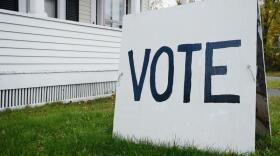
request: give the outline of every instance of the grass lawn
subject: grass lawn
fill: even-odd
[[[280,77],[280,71],[268,71],[267,74],[267,76]]]
[[[278,80],[270,80],[268,81],[267,82],[267,87],[273,89],[280,89],[280,81]]]
[[[144,143],[138,144],[117,139],[112,137],[112,130],[114,103],[114,97],[100,99],[93,101],[79,103],[65,104],[52,104],[36,108],[27,108],[22,110],[12,111],[7,111],[0,113],[0,155],[141,155],[145,156],[150,155],[158,155],[160,156],[169,155],[236,155],[232,153],[220,153],[213,151],[202,151],[192,147],[181,149],[177,147],[172,147],[168,148],[163,146],[159,147]],[[272,141],[272,145],[267,149],[263,144],[264,140],[260,139],[257,142],[259,149],[251,155],[278,155],[280,152],[280,97],[271,97],[270,102],[272,129],[273,134]]]

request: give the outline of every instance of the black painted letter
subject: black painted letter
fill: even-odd
[[[135,101],[140,101],[141,95],[142,90],[146,74],[148,64],[150,55],[151,49],[146,49],[143,63],[142,70],[140,77],[140,80],[138,84],[135,71],[133,55],[133,51],[132,50],[128,52],[129,61],[131,72],[132,82],[133,84],[134,98]]]
[[[152,61],[151,65],[150,78],[150,82],[151,92],[153,97],[157,102],[161,102],[167,100],[170,96],[172,92],[173,85],[174,69],[174,58],[172,49],[166,46],[163,46],[157,51]],[[168,84],[166,89],[164,93],[160,94],[157,92],[156,87],[156,78],[155,76],[156,72],[156,68],[157,62],[162,53],[164,53],[165,52],[168,56],[169,61],[168,78]],[[164,70],[163,68],[162,70]]]
[[[206,49],[205,76],[204,98],[204,102],[207,103],[240,103],[240,96],[238,95],[222,94],[224,95],[212,95],[211,90],[211,76],[214,75],[226,75],[227,71],[227,67],[225,66],[213,66],[213,50],[216,49],[226,48],[233,47],[240,47],[241,45],[241,40],[229,40],[231,41],[211,42],[207,42],[206,45]]]
[[[185,62],[185,70],[184,87],[184,100],[183,98],[184,103],[186,103],[190,102],[191,85],[192,69],[191,71],[192,59],[192,52],[201,50],[201,44],[199,43],[195,44],[182,44],[178,46],[178,52],[184,52],[186,53]]]

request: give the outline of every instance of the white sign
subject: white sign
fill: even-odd
[[[116,104],[113,130],[115,134],[128,138],[139,140],[149,140],[154,143],[165,143],[171,145],[175,143],[183,146],[194,145],[200,148],[212,148],[220,150],[233,150],[239,152],[245,152],[254,151],[255,147],[256,90],[256,68],[257,0],[208,0],[181,6],[138,14],[129,15],[124,18],[120,66],[120,76],[117,88]]]

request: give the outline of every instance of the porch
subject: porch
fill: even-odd
[[[121,29],[90,24],[69,21],[46,17],[39,17],[34,15],[4,10],[0,10],[0,106],[0,110],[7,108],[20,108],[28,105],[34,106],[57,101],[74,101],[88,99],[92,99],[101,96],[111,95],[115,90],[115,85],[117,76],[121,37]]]

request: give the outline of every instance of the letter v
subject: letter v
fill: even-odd
[[[134,99],[136,101],[140,101],[141,95],[142,90],[145,78],[148,65],[149,61],[149,60],[151,49],[145,49],[145,54],[143,63],[142,70],[140,77],[139,83],[138,84],[135,71],[133,55],[133,51],[131,49],[128,53],[129,61],[131,72],[132,84],[133,82]]]

